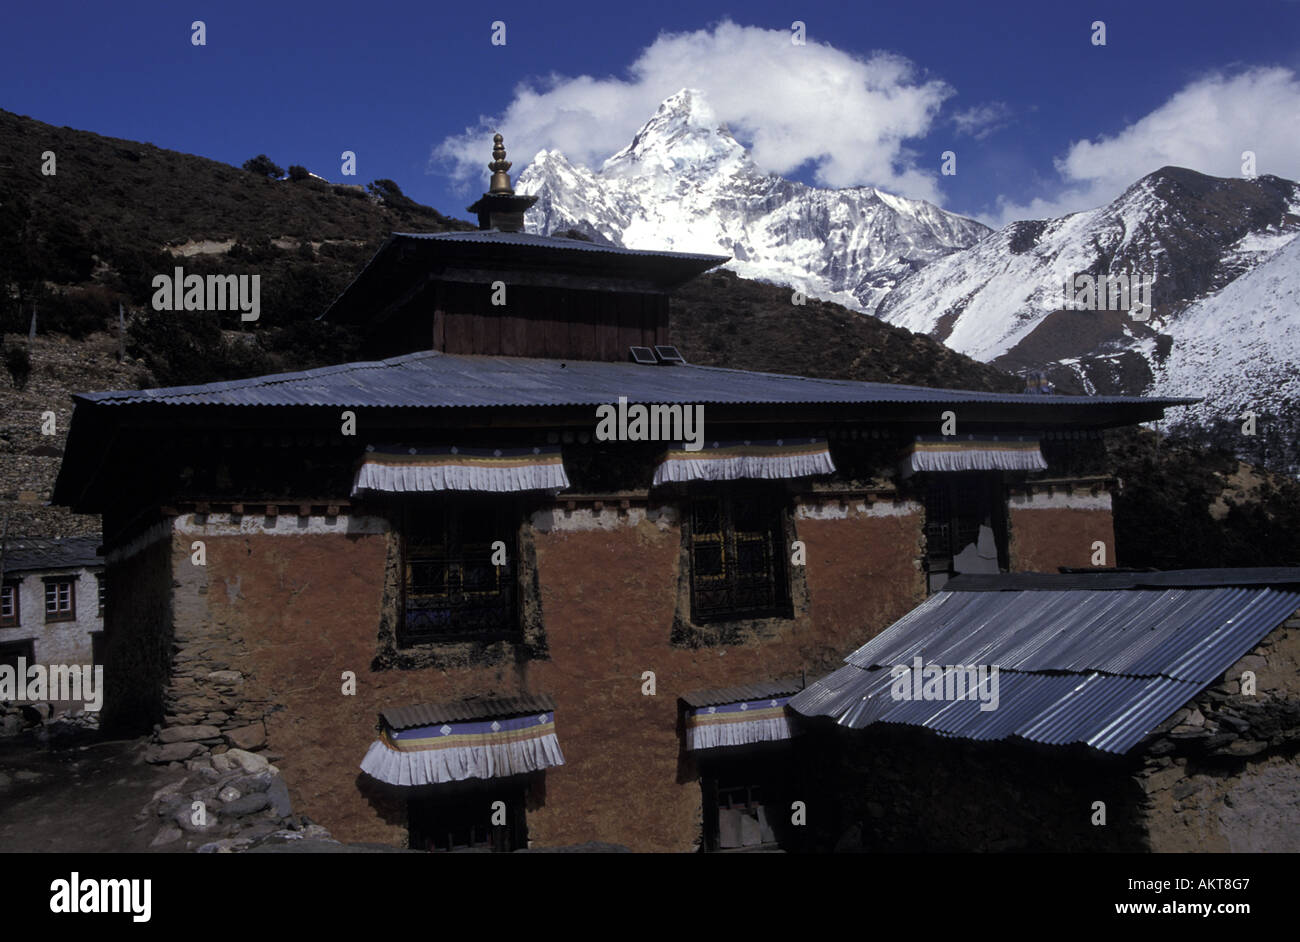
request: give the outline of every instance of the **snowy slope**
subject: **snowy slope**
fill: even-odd
[[[1015,223],[922,269],[884,299],[875,312],[885,321],[939,338],[953,349],[1015,372],[1043,370],[1065,390],[1107,393],[1140,393],[1149,387],[1172,342],[1181,335],[1180,322],[1188,308],[1252,270],[1300,232],[1300,185],[1271,175],[1250,180],[1216,178],[1168,166],[1141,179],[1109,205],[1057,219]],[[1065,310],[1064,288],[1067,280],[1081,273],[1150,275],[1155,311],[1143,322],[1123,312]],[[1190,375],[1181,374],[1189,384],[1176,392],[1199,395]]]
[[[573,165],[558,151],[541,150],[517,181],[516,192],[540,196],[537,204],[526,216],[526,230],[545,234],[573,228],[623,246],[733,255],[728,266],[742,276],[792,285],[810,295],[870,312],[907,274],[975,241],[990,231],[979,223],[943,211],[929,203],[892,196],[867,186],[836,190],[813,188],[762,171],[717,117],[699,92],[687,88],[667,99],[628,145],[595,170]]]
[[[1182,412],[1178,422],[1217,433],[1227,445],[1277,466],[1300,467],[1300,330],[1300,240],[1293,232],[1288,239],[1261,240],[1273,249],[1266,259],[1218,292],[1189,306],[1170,327],[1173,342],[1167,358],[1157,369],[1151,393],[1203,396],[1205,401]],[[1242,416],[1247,410],[1258,414],[1254,442],[1241,434]]]
[[[1146,176],[1110,205],[1052,220],[1012,223],[964,252],[955,253],[925,268],[884,301],[876,313],[891,323],[936,336],[958,351],[989,362],[1007,353],[1062,305],[1065,281],[1078,273],[1147,273],[1154,277],[1157,313],[1148,326],[1161,332],[1187,304],[1218,288],[1259,262],[1260,250],[1300,230],[1300,186],[1274,177],[1253,181],[1219,180],[1174,167]],[[1269,218],[1265,225],[1252,225],[1260,214]]]

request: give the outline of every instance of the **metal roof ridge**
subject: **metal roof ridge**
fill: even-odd
[[[701,260],[714,260],[720,263],[731,260],[732,256],[698,252],[686,252],[667,249],[640,249],[619,245],[585,241],[547,234],[523,232],[513,232],[497,229],[474,229],[424,233],[391,231],[390,238],[408,238],[426,241],[454,241],[491,242],[496,240],[485,237],[492,234],[505,236],[502,242],[528,248],[530,241],[517,241],[522,237],[526,240],[539,240],[532,245],[543,248],[562,248],[577,247],[584,251],[605,252],[613,254],[628,254],[670,258],[683,258]]]
[[[1037,572],[958,574],[944,585],[942,592],[984,592],[1067,591],[1094,590],[1099,591],[1193,589],[1213,589],[1234,586],[1281,586],[1300,585],[1300,567],[1208,567],[1138,572],[1107,571],[1058,573]]]
[[[233,380],[215,381],[211,383],[166,387],[152,387],[136,390],[122,389],[73,394],[73,398],[93,402],[112,396],[123,396],[153,398],[151,394],[165,394],[173,396],[194,395],[217,391],[266,387],[304,379],[370,369],[387,368],[404,361],[446,355],[438,351],[417,351],[378,361],[355,361],[303,370],[267,374]]]
[[[726,367],[687,363],[686,366],[701,370],[799,380],[856,387],[867,387],[912,390],[928,392],[961,393],[984,397],[991,396],[1006,397],[1015,402],[1039,402],[1062,403],[1090,402],[1102,400],[1113,401],[1184,404],[1192,404],[1203,401],[1203,397],[1179,397],[1105,396],[1031,395],[1021,392],[995,392],[972,389],[943,387],[830,377],[819,377]]]
[[[659,380],[670,374],[652,374],[649,367],[628,362],[550,357],[518,357],[495,354],[455,354],[432,350],[419,350],[380,360],[366,360],[210,383],[131,390],[111,390],[74,394],[74,399],[91,403],[132,402],[189,405],[175,400],[221,393],[275,388],[331,376],[373,370],[383,370],[443,358],[453,363],[478,364],[486,363],[505,368],[516,367],[557,373],[566,365],[617,371],[622,375],[654,376]],[[827,399],[807,399],[808,403],[841,401],[830,393],[916,393],[912,401],[965,402],[1026,406],[1148,405],[1166,407],[1196,400],[1147,398],[1139,396],[1065,397],[1004,393],[780,373],[687,363],[670,367],[675,370],[690,370],[696,375],[721,375],[793,383],[826,391]],[[456,382],[444,380],[442,385],[455,386]],[[458,382],[464,387],[465,376]]]

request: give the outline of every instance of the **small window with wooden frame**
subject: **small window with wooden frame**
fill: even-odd
[[[0,591],[0,628],[18,627],[20,623],[20,583],[16,580],[4,581]]]
[[[45,623],[72,621],[76,620],[76,576],[59,575],[43,577],[45,596]]]
[[[689,504],[692,620],[697,624],[738,618],[788,617],[792,616],[784,523],[785,503],[784,494],[762,489],[718,489],[692,497]]]
[[[517,573],[519,510],[514,500],[465,498],[415,501],[403,508],[401,524],[402,582],[401,609],[396,641],[399,648],[434,642],[513,640],[519,633]]]

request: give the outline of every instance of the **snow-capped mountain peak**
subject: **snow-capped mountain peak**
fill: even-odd
[[[719,121],[715,113],[699,91],[687,88],[666,99],[628,145],[603,163],[601,173],[607,176],[622,176],[638,174],[672,174],[709,167],[715,170],[722,163],[744,164],[748,161],[745,149]]]
[[[926,202],[888,195],[869,187],[820,190],[761,170],[697,89],[683,89],[664,101],[628,144],[595,170],[574,165],[555,150],[542,151],[519,177],[517,191],[540,198],[525,219],[526,231],[544,233],[572,229],[624,246],[732,255],[728,266],[743,276],[791,285],[806,294],[870,312],[907,273],[974,242],[989,232],[982,224],[946,212]]]

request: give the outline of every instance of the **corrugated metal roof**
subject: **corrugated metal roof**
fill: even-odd
[[[459,722],[555,711],[555,703],[548,694],[525,694],[506,698],[491,698],[483,697],[442,703],[413,705],[386,709],[380,714],[391,729],[399,730],[450,722]]]
[[[1097,574],[1092,588],[1077,587],[1084,574],[1070,574],[1067,586],[1049,587],[1052,576],[961,577],[846,658],[846,665],[791,699],[790,707],[805,715],[830,717],[855,729],[879,722],[921,726],[945,735],[988,741],[1013,736],[1049,744],[1083,743],[1108,752],[1124,753],[1231,666],[1300,607],[1300,569]],[[917,656],[925,664],[998,666],[999,706],[982,712],[979,700],[893,700],[891,667],[912,664]],[[1165,581],[1164,587],[1114,584],[1118,578]],[[992,592],[992,584],[1000,578],[1009,588]]]
[[[642,250],[557,236],[550,236],[520,232],[505,232],[496,229],[434,233],[392,233],[393,238],[429,241],[497,244],[562,251],[573,251],[612,255],[705,261],[718,265],[730,260],[730,256],[657,250]]]
[[[761,700],[773,697],[790,695],[802,689],[802,683],[797,679],[786,679],[725,688],[715,688],[690,692],[681,695],[681,700],[692,708],[697,708],[749,701]]]
[[[22,538],[7,540],[4,545],[3,566],[5,573],[11,573],[89,567],[103,567],[106,561],[96,553],[101,541],[96,537],[72,537],[57,539]]]
[[[379,361],[351,363],[309,370],[192,386],[98,392],[77,395],[77,399],[100,404],[159,403],[173,405],[383,407],[423,407],[430,408],[600,405],[624,396],[633,403],[764,404],[865,404],[880,403],[1013,404],[1027,407],[1135,404],[1163,407],[1193,403],[1194,399],[1117,396],[1079,397],[935,389],[925,387],[814,378],[693,365],[651,366],[632,363],[451,354],[424,351]]]
[[[1218,587],[1234,585],[1275,585],[1300,584],[1300,567],[1245,567],[1229,569],[1199,569],[1168,571],[1102,571],[1090,570],[1053,573],[975,574],[958,575],[945,584],[945,589],[965,591],[997,591],[1087,589],[1112,589],[1146,587]]]

